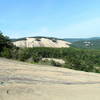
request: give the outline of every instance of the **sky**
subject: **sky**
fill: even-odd
[[[32,36],[45,36],[63,38],[81,38],[96,37],[100,37],[100,0],[0,0],[0,29],[3,33],[11,38],[29,37]]]

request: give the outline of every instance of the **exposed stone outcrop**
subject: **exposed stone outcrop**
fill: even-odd
[[[71,46],[68,46],[72,43],[68,42],[67,42],[63,40],[55,39],[41,38],[26,38],[25,40],[21,40],[13,42],[13,44],[17,46],[18,47],[52,47],[56,48],[67,47],[67,48]]]

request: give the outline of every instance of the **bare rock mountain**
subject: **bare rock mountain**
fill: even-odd
[[[36,37],[38,38],[34,37],[30,37],[28,38],[21,39],[14,41],[13,40],[13,44],[18,47],[52,47],[56,48],[67,47],[67,48],[71,46],[69,45],[72,43],[68,42],[67,42],[63,40],[52,38],[48,38],[42,37],[40,38]]]

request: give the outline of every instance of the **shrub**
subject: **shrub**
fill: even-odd
[[[12,57],[11,50],[8,48],[3,48],[3,52],[2,50],[1,55],[2,57],[11,58]]]
[[[36,41],[41,41],[41,38],[36,38]]]
[[[19,54],[18,56],[18,54],[19,48],[15,47],[11,49],[12,60],[13,59],[18,59]]]
[[[56,39],[52,39],[52,42],[57,42],[57,40]]]
[[[34,53],[32,56],[33,61],[36,62],[38,62],[43,58],[37,54]]]
[[[1,31],[0,33],[0,53],[3,49],[4,48],[12,48],[13,46],[13,45],[8,37],[3,35]]]
[[[26,61],[28,59],[32,56],[32,54],[29,49],[25,48],[21,49],[19,49],[18,52],[18,59],[22,61]]]

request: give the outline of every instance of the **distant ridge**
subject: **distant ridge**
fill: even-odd
[[[100,37],[92,37],[90,38],[64,38],[63,40],[70,42],[74,42],[84,40],[93,40],[100,39]]]

